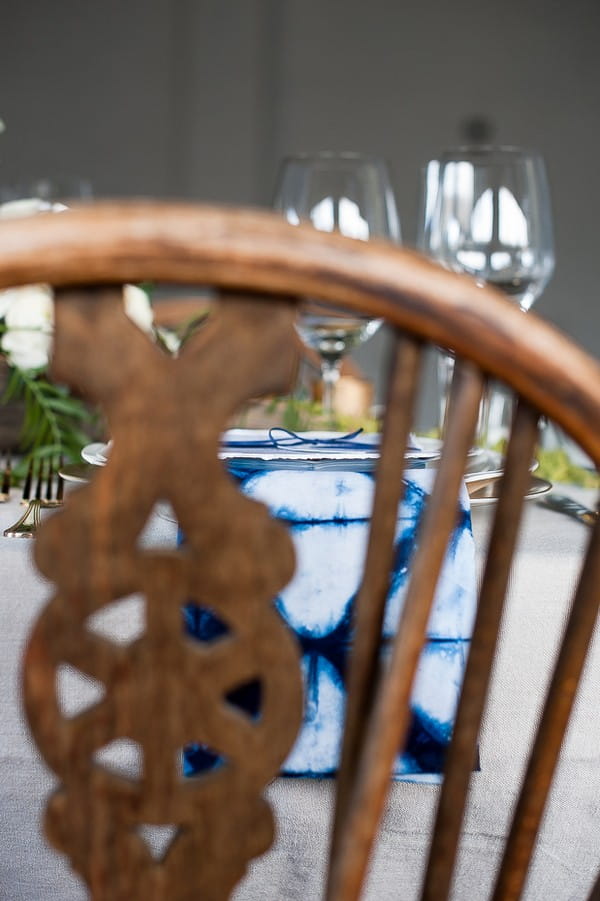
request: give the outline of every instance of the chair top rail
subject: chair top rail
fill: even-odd
[[[244,289],[268,294],[311,295],[383,318],[399,328],[455,350],[493,376],[507,381],[532,404],[555,419],[600,465],[600,364],[554,327],[530,313],[525,314],[497,290],[445,270],[413,251],[378,240],[363,242],[318,231],[309,226],[292,226],[273,212],[147,201],[103,202],[71,209],[67,214],[47,214],[0,222],[0,288],[35,282],[48,282],[54,285],[152,280],[188,284],[210,284],[223,289]]]

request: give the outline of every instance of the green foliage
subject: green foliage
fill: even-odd
[[[8,383],[2,399],[2,403],[20,399],[24,400],[25,410],[20,440],[26,463],[32,458],[37,459],[62,456],[66,460],[79,461],[82,448],[90,441],[90,430],[96,418],[95,414],[79,399],[71,395],[67,387],[49,382],[38,372],[11,368]]]
[[[294,396],[286,397],[274,397],[265,402],[263,410],[266,417],[269,421],[295,432],[311,430],[328,430],[348,432],[361,428],[366,432],[378,432],[381,424],[373,417],[344,416],[336,413],[332,416],[324,412],[322,405],[311,400]],[[237,423],[241,427],[245,427],[244,417]]]
[[[183,347],[189,339],[207,323],[210,315],[210,308],[208,305],[205,309],[199,312],[180,325],[175,332],[177,338],[179,342],[180,347]]]
[[[536,474],[553,482],[559,482],[568,483],[586,488],[600,488],[600,476],[595,471],[586,469],[573,463],[565,450],[556,448],[551,450],[539,449],[537,455],[540,464]]]
[[[374,417],[345,417],[336,415],[332,421],[324,412],[321,405],[308,399],[291,396],[289,397],[275,397],[265,402],[262,408],[269,425],[277,424],[296,432],[324,429],[349,432],[361,427],[365,432],[376,432],[380,430],[380,424]],[[567,452],[563,449],[548,450],[539,448],[536,455],[539,464],[536,475],[554,482],[568,483],[587,488],[600,488],[600,477],[595,471],[587,469],[572,462]],[[506,440],[502,440],[489,449],[500,454],[506,453]],[[427,432],[419,432],[424,437],[440,438],[439,429],[434,429]],[[241,427],[248,427],[242,416],[237,424]]]
[[[600,476],[594,470],[588,469],[574,463],[564,448],[546,449],[538,446],[535,455],[539,465],[535,472],[536,476],[554,482],[560,482],[591,489],[600,487]],[[508,441],[504,439],[490,449],[505,454]]]

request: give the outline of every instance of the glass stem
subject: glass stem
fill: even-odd
[[[481,400],[475,439],[476,445],[484,448],[489,449],[489,423],[490,405],[492,385],[489,381],[484,390]]]
[[[322,357],[321,364],[321,372],[323,384],[323,393],[322,402],[324,413],[333,420],[335,388],[340,376],[341,357],[327,357]]]

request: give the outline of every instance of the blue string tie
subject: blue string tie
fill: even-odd
[[[269,429],[267,439],[241,441],[231,440],[224,441],[222,446],[226,447],[263,448],[268,447],[276,449],[281,449],[308,446],[317,446],[334,449],[345,449],[378,451],[378,442],[361,442],[353,440],[364,431],[361,427],[347,434],[326,438],[320,438],[316,437],[306,438],[284,427],[274,427]]]

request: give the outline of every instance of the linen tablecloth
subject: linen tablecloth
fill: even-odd
[[[473,901],[486,896],[502,844],[527,747],[561,627],[564,622],[580,554],[590,534],[584,525],[529,503],[525,511],[521,546],[512,574],[491,692],[480,741],[481,771],[473,775],[470,813],[466,822],[459,865],[456,898]],[[12,901],[78,901],[88,894],[65,860],[44,843],[40,826],[45,800],[54,782],[29,738],[20,703],[20,662],[27,634],[51,591],[31,564],[32,542],[0,538],[0,571],[2,575],[0,637],[0,900]],[[586,897],[600,859],[600,713],[597,700],[600,681],[600,642],[596,633],[572,722],[564,745],[561,764],[525,897],[537,901],[577,901]],[[266,792],[275,809],[279,835],[271,851],[251,865],[247,878],[235,894],[236,901],[315,899],[321,897],[333,793],[332,780],[276,779]],[[438,787],[397,782],[392,786],[365,894],[370,901],[417,898]],[[145,536],[151,545],[175,543],[175,524],[154,517]],[[492,508],[473,509],[473,525],[479,557],[484,547]],[[18,518],[18,497],[0,507],[0,531]],[[571,491],[591,503],[590,493]]]

